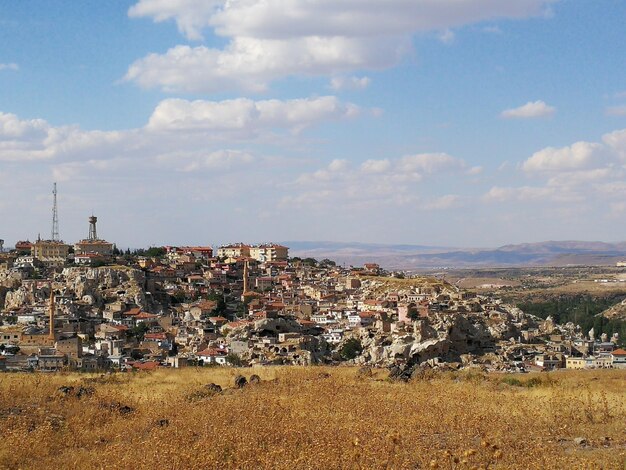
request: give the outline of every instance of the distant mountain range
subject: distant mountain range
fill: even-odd
[[[397,245],[331,242],[287,241],[282,243],[290,248],[290,256],[311,257],[319,260],[327,258],[342,264],[358,266],[368,262],[377,263],[387,269],[407,270],[441,268],[463,268],[529,266],[612,265],[619,261],[626,261],[626,242],[612,243],[576,241],[552,241],[503,246],[498,248],[481,248],[471,249],[402,244]]]

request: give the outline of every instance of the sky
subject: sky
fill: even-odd
[[[19,240],[51,237],[53,183],[57,181],[60,236],[68,243],[87,237],[89,215],[98,215],[98,234],[121,247],[298,240],[483,247],[551,240],[626,241],[626,2],[619,0],[142,0],[105,2],[98,0],[0,0],[0,236],[9,247]]]

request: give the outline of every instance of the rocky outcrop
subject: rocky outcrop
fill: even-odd
[[[18,289],[6,292],[4,303],[4,309],[9,310],[16,310],[26,306],[31,305],[35,303],[35,295],[33,291],[24,287],[19,287]]]
[[[381,366],[389,366],[396,363],[420,364],[437,359],[448,362],[462,362],[462,357],[480,356],[492,351],[497,341],[519,337],[521,330],[537,324],[536,320],[529,316],[525,317],[521,312],[510,312],[504,306],[502,311],[479,313],[458,313],[454,312],[434,313],[429,317],[414,321],[404,332],[384,333],[370,329],[361,329],[352,336],[359,340],[363,349],[361,354],[355,359],[355,363]],[[338,346],[337,350],[341,350],[343,343]]]
[[[222,328],[223,330],[228,331],[228,337],[247,337],[255,335],[258,336],[275,336],[280,333],[286,333],[301,332],[301,325],[296,321],[291,319],[279,317],[280,318],[270,318],[258,320],[254,322],[246,323],[231,329],[228,325]]]
[[[110,297],[133,303],[142,308],[149,308],[143,288],[145,281],[145,273],[139,270],[126,268],[106,267],[91,268],[83,267],[70,267],[63,270],[62,275],[65,280],[65,287],[78,298],[90,305],[103,305],[106,298]]]

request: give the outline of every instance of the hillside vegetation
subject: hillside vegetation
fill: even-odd
[[[564,295],[542,300],[521,302],[516,305],[525,312],[543,318],[552,317],[555,322],[562,324],[570,322],[581,326],[582,332],[586,334],[592,327],[597,337],[604,333],[610,337],[616,332],[619,336],[621,345],[626,345],[626,320],[619,318],[607,318],[603,313],[615,305],[621,305],[622,296],[597,297],[584,294]]]
[[[563,372],[523,376],[485,375],[469,372],[438,375],[427,372],[408,383],[388,381],[386,371],[363,373],[354,368],[294,368],[161,370],[157,372],[100,376],[73,374],[2,374],[0,382],[0,468],[230,468],[247,469],[368,468],[623,468],[626,461],[626,374],[622,371]],[[234,376],[260,374],[262,382],[234,389]],[[223,386],[224,392],[210,391],[205,385],[212,382]]]

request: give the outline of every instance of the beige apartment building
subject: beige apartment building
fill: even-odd
[[[65,262],[69,254],[70,246],[61,241],[45,240],[38,239],[31,247],[31,255],[42,262]]]
[[[251,257],[260,262],[273,261],[286,261],[288,258],[288,247],[276,244],[262,244],[250,247],[250,257]]]
[[[241,243],[236,244],[224,245],[218,248],[218,257],[223,258],[232,258],[249,257],[251,246]]]

